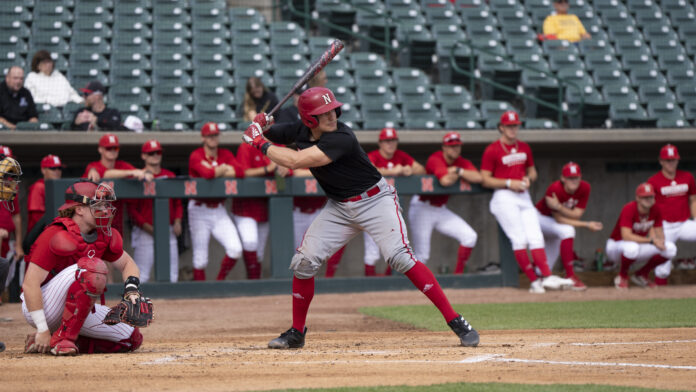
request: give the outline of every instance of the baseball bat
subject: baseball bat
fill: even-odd
[[[293,86],[284,98],[267,113],[268,116],[272,116],[293,94],[313,77],[317,74],[345,47],[341,40],[336,39],[331,43],[329,47],[319,58],[314,61],[303,75]]]

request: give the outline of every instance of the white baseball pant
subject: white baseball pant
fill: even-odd
[[[545,244],[545,250],[547,257],[548,267],[552,270],[560,254],[560,245],[561,241],[567,239],[575,237],[576,232],[574,227],[570,225],[557,222],[553,217],[544,215],[538,213],[538,218]]]
[[[140,280],[142,283],[149,281],[150,273],[154,263],[154,237],[139,227],[134,226],[131,234],[133,250],[133,257],[140,270]],[[173,232],[173,229],[170,225],[169,230],[170,266],[170,282],[178,282],[178,249],[176,237]]]
[[[691,242],[696,242],[696,221],[690,219],[682,222],[671,222],[663,221],[663,228],[666,242],[667,241],[675,243],[680,240]],[[672,261],[671,259],[655,268],[655,275],[660,278],[666,278],[671,274],[672,266]]]
[[[676,256],[677,250],[676,246],[673,242],[665,241],[666,250],[661,251],[654,245],[647,243],[639,243],[632,241],[626,241],[622,240],[618,241],[611,239],[607,240],[605,251],[607,259],[616,263],[620,264],[622,256],[635,261],[631,267],[631,271],[637,269],[654,256],[658,254],[666,259],[670,259]]]
[[[415,195],[411,200],[409,208],[409,222],[414,251],[418,259],[423,263],[427,263],[429,259],[430,253],[432,230],[436,230],[441,233],[457,240],[461,246],[473,248],[477,241],[477,234],[465,220],[450,210],[445,205],[438,207],[434,206],[427,202],[420,200],[419,196]]]
[[[311,213],[307,213],[301,212],[299,208],[295,208],[293,211],[294,240],[295,249],[299,248],[303,237],[306,231],[314,220],[320,213],[322,209],[318,209]]]
[[[231,258],[236,259],[240,257],[242,252],[242,246],[236,229],[230,217],[222,204],[214,208],[210,208],[205,205],[196,205],[194,200],[189,200],[188,207],[188,214],[193,254],[192,262],[194,269],[203,269],[208,265],[209,247],[209,243],[211,235],[223,246],[226,255]]]
[[[74,264],[66,268],[57,275],[41,288],[42,293],[43,307],[49,329],[52,333],[58,329],[61,323],[65,305],[68,290],[75,281],[75,273],[78,265]],[[99,304],[94,304],[95,312],[90,312],[80,330],[79,335],[116,342],[130,338],[133,332],[134,328],[126,324],[121,323],[114,325],[108,325],[103,323],[103,319],[110,310],[109,307]],[[22,301],[22,309],[25,319],[32,327],[37,328],[34,323],[24,301],[24,292],[20,297]]]
[[[528,191],[518,192],[506,189],[496,189],[494,193],[489,205],[490,211],[495,217],[512,244],[513,250],[524,250],[529,246],[530,249],[537,249],[545,247],[543,235],[539,224],[538,213],[532,202]]]
[[[257,252],[258,260],[262,262],[265,252],[265,248],[269,233],[269,222],[257,222],[254,218],[235,215],[232,215],[234,221],[237,227],[244,251]]]

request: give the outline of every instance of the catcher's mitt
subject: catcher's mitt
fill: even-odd
[[[139,297],[134,305],[129,299],[124,299],[117,305],[108,312],[103,321],[106,325],[114,325],[122,322],[135,327],[143,328],[148,326],[153,320],[153,305],[150,299],[146,297]]]

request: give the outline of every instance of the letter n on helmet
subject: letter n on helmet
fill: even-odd
[[[314,128],[319,125],[317,116],[335,109],[337,117],[340,117],[342,103],[337,100],[330,89],[322,87],[314,87],[306,90],[299,97],[297,105],[300,116],[303,123],[310,128]]]

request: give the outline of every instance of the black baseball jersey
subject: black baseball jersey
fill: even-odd
[[[87,110],[95,114],[97,118],[97,126],[99,130],[106,131],[129,130],[122,124],[121,117],[121,113],[116,109],[105,107],[102,112],[95,112],[89,108],[82,108],[74,112],[73,120],[71,126],[72,129],[77,130],[88,130],[89,126],[89,123],[76,124],[75,122],[80,112]]]
[[[274,124],[265,135],[270,140],[275,143],[288,145],[294,143],[300,150],[316,146],[332,160],[330,164],[318,167],[309,168],[329,198],[339,201],[361,194],[376,184],[383,177],[371,163],[367,155],[358,142],[354,132],[342,122],[338,122],[337,131],[323,133],[317,141],[310,141],[311,133],[309,128],[299,121],[294,123]]]

